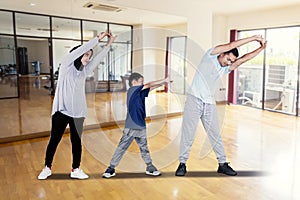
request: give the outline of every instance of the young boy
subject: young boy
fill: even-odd
[[[146,174],[148,175],[157,176],[162,175],[152,163],[152,160],[150,154],[147,143],[146,126],[145,117],[146,119],[145,103],[145,99],[150,91],[156,88],[169,83],[170,82],[168,78],[156,81],[150,82],[145,84],[143,83],[144,79],[142,75],[138,73],[132,73],[129,78],[129,85],[130,87],[127,93],[127,115],[125,123],[125,127],[123,131],[123,135],[115,152],[109,166],[103,175],[103,178],[109,178],[115,176],[115,168],[119,163],[122,157],[134,139],[140,147],[141,155],[146,164]]]

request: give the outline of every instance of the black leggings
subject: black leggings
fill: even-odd
[[[72,168],[75,169],[79,167],[80,165],[82,149],[81,140],[81,134],[82,136],[84,118],[73,118],[61,113],[62,112],[56,112],[52,117],[52,126],[50,138],[47,148],[46,152],[45,165],[49,167],[53,166],[52,165],[54,155],[56,151],[57,147],[68,124],[69,124],[70,130],[70,138],[72,145],[72,151],[73,159]]]

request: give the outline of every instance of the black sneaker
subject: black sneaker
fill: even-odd
[[[115,169],[114,168],[108,167],[104,174],[101,176],[104,178],[110,178],[116,175],[115,173]]]
[[[187,172],[186,169],[186,164],[184,163],[180,163],[176,171],[175,175],[178,176],[185,176],[186,172]]]
[[[220,173],[231,176],[236,176],[237,174],[236,170],[235,172],[228,164],[230,164],[226,162],[223,164],[219,164],[219,166],[217,172]]]

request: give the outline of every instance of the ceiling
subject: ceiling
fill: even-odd
[[[300,5],[300,0],[209,0],[212,2],[213,8],[214,13],[219,14],[229,15],[244,12],[246,12],[258,10],[264,10],[277,8],[290,6],[295,5]]]
[[[91,19],[99,21],[105,21],[128,24],[143,24],[159,26],[174,24],[186,23],[186,15],[188,15],[190,10],[197,10],[198,5],[200,7],[204,5],[209,7],[213,14],[228,15],[244,12],[282,7],[294,5],[300,5],[300,0],[253,0],[249,1],[233,0],[184,0],[186,1],[178,0],[108,0],[46,0],[42,1],[38,0],[15,0],[11,1],[7,0],[0,0],[0,8],[3,9],[14,10],[53,15],[87,19]],[[82,7],[88,2],[92,2],[115,6],[122,9],[120,12],[114,12],[101,11],[89,8]]]

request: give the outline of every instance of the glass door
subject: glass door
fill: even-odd
[[[238,96],[237,102],[240,104],[265,109],[294,115],[299,114],[296,109],[300,107],[299,100],[299,64],[300,26],[296,27],[291,27],[275,28],[260,30],[240,31],[237,38],[242,38],[257,34],[263,35],[266,39],[268,43],[264,53],[261,53],[253,59],[247,62],[238,68],[237,90]],[[250,49],[255,48],[252,43],[250,43],[239,48],[241,56],[242,55],[250,50]]]
[[[14,38],[11,36],[0,36],[0,99],[3,98],[9,98],[18,97],[18,78],[16,65],[15,46]]]
[[[97,72],[95,73],[97,80],[96,92],[119,91],[124,91],[128,89],[128,85],[127,81],[129,76],[131,72],[131,44],[129,41],[128,43],[114,42],[110,47],[107,57],[101,61],[97,69]]]
[[[266,63],[265,94],[264,105],[265,109],[292,114],[296,114],[296,105],[298,73],[299,45],[299,27],[290,27],[286,28],[280,28],[268,29],[266,34],[268,43],[266,50]]]
[[[120,91],[128,89],[127,80],[131,72],[131,68],[132,38],[132,26],[127,26],[115,24],[110,24],[109,27],[113,34],[118,36],[114,42],[111,46],[108,56],[107,65],[107,76],[109,84],[109,91]]]
[[[36,38],[22,37],[18,37],[17,40],[18,47],[17,47],[19,63],[19,69],[20,93],[20,97],[24,99],[30,99],[31,97],[42,96],[46,96],[50,94],[50,91],[45,89],[50,83],[50,67],[49,48],[48,44],[49,40],[48,38]]]
[[[169,37],[168,40],[168,72],[169,78],[174,81],[173,82],[170,86],[170,91],[174,93],[183,94],[185,93],[185,69],[186,49],[186,44],[187,40],[186,36],[179,36],[177,37]]]
[[[1,20],[0,25],[0,34],[4,34],[0,36],[0,99],[7,98],[13,98],[18,97],[18,79],[16,63],[16,56],[15,41],[13,35],[14,34],[13,29],[13,16],[11,12],[0,11],[0,16]]]
[[[107,57],[101,61],[94,73],[95,85],[95,92],[120,91],[127,90],[127,80],[131,71],[131,66],[132,32],[132,26],[113,24],[109,24],[109,26],[106,24],[94,22],[84,22],[85,31],[87,36],[90,31],[92,35],[99,34],[99,26],[102,27],[100,31],[106,31],[108,28],[112,31],[113,35],[117,35],[116,39],[110,47]],[[100,46],[105,45],[107,39],[105,38]]]
[[[238,68],[237,83],[237,103],[242,105],[260,108],[262,108],[262,102],[263,80],[263,52],[254,58],[243,64]],[[249,43],[238,48],[239,52],[240,56],[241,56],[259,47],[259,43]],[[238,39],[249,37],[253,35],[262,35],[264,38],[265,32],[264,30],[255,30],[251,31],[243,31],[238,33]]]

